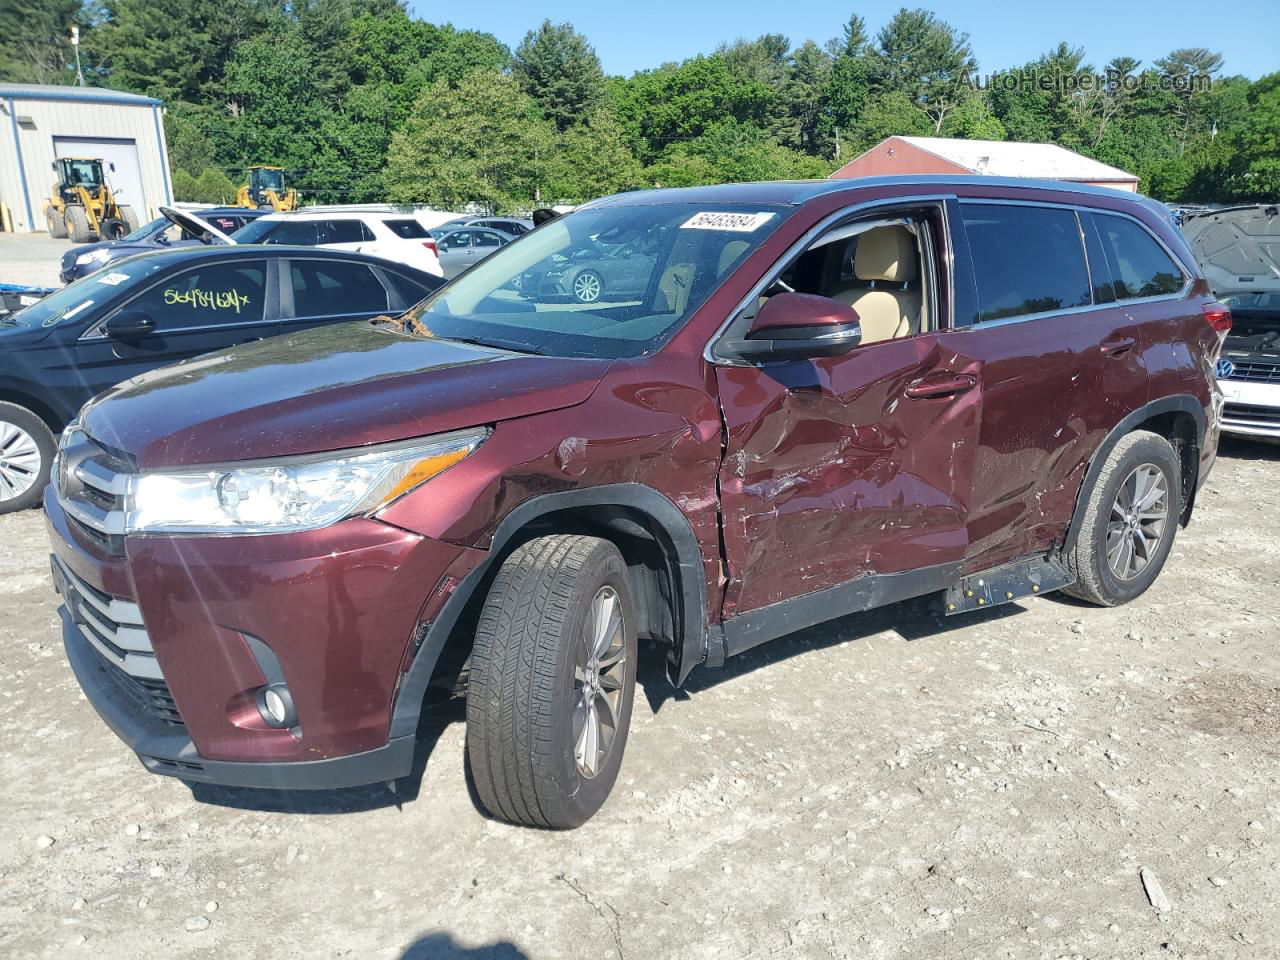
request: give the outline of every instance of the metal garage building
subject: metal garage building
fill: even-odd
[[[52,166],[56,158],[66,156],[95,157],[115,165],[106,177],[122,203],[131,205],[143,222],[153,217],[158,206],[173,202],[161,100],[100,88],[0,83],[0,207],[0,226],[7,212],[8,229],[20,232],[45,231],[44,211],[55,177]]]

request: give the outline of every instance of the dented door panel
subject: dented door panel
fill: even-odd
[[[869,574],[901,571],[961,560],[966,550],[969,497],[982,394],[980,362],[953,349],[954,334],[944,332],[868,345],[840,358],[752,367],[719,367],[717,375],[726,428],[726,452],[720,476],[725,548],[729,572],[724,614],[725,618]],[[951,395],[910,397],[908,388],[941,374],[962,376],[966,385]]]

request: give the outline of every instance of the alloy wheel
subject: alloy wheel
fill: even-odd
[[[13,423],[0,420],[0,502],[14,499],[29,491],[39,475],[41,455],[35,439],[30,433]]]
[[[1112,506],[1107,528],[1106,553],[1111,572],[1120,580],[1130,580],[1138,576],[1155,557],[1167,528],[1169,517],[1169,488],[1164,472],[1150,462],[1136,467],[1120,486]]]
[[[596,591],[575,653],[573,722],[574,754],[579,773],[585,778],[592,779],[605,767],[618,732],[618,720],[622,706],[626,665],[626,634],[620,597],[613,587],[606,585]]]
[[[588,271],[580,274],[574,279],[573,288],[575,297],[581,302],[590,303],[597,301],[602,294],[602,283],[600,277],[596,274]]]

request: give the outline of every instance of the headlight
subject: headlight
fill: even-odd
[[[107,259],[110,254],[107,248],[100,248],[90,252],[78,255],[75,260],[76,265],[80,266]]]
[[[488,429],[475,429],[405,443],[302,457],[267,460],[185,471],[142,473],[131,478],[126,496],[126,532],[257,534],[292,532],[320,528],[351,516],[372,514],[471,454],[488,435]]]

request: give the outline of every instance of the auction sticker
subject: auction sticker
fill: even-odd
[[[698,229],[746,233],[754,231],[774,217],[774,213],[745,213],[710,211],[697,213],[681,225],[681,229]]]
[[[114,286],[126,281],[129,279],[129,275],[119,272],[114,272],[101,277],[97,282]]]

